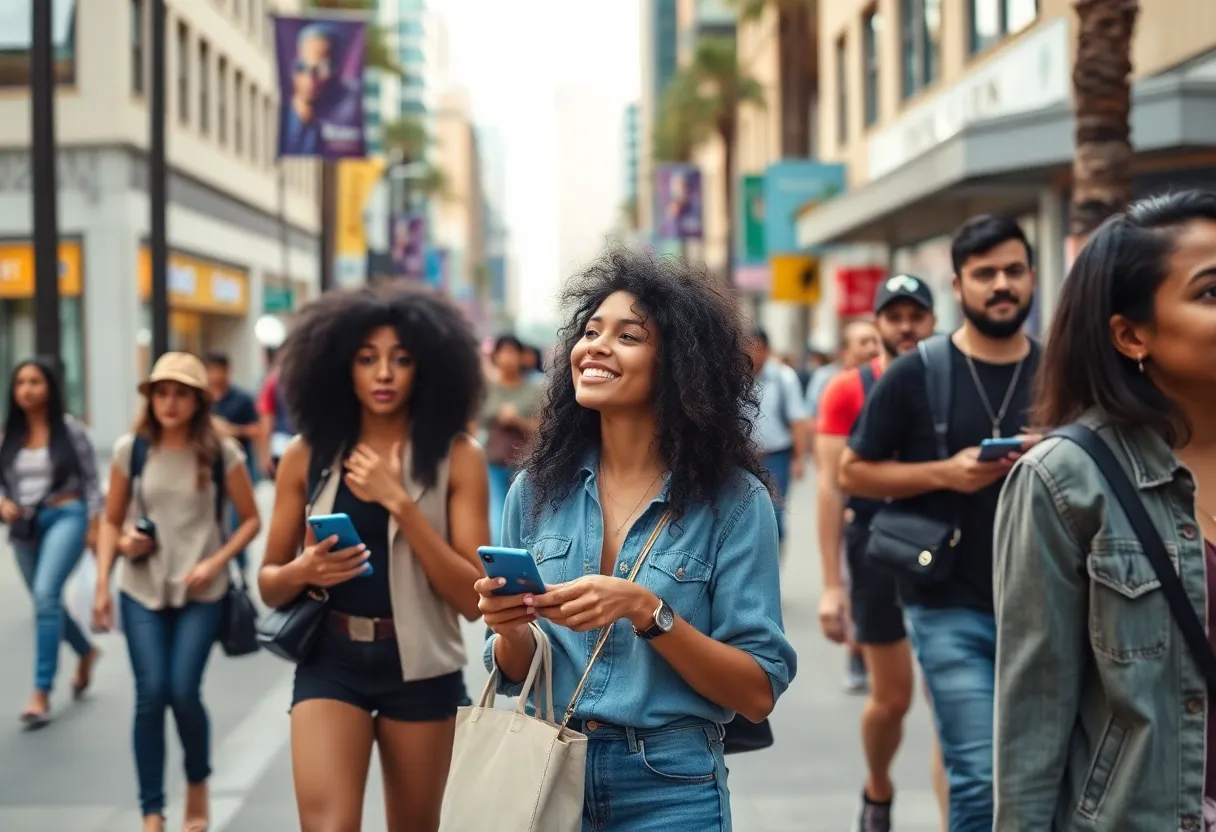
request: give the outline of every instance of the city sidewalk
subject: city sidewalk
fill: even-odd
[[[0,659],[7,671],[0,675],[0,829],[4,832],[127,832],[138,827],[129,733],[132,699],[130,674],[121,636],[107,635],[99,639],[105,653],[91,695],[83,703],[71,704],[63,691],[56,692],[56,722],[33,735],[20,732],[15,718],[27,695],[32,646],[30,604],[6,546],[0,543]],[[804,481],[790,497],[790,538],[784,573],[786,628],[799,653],[799,675],[772,717],[776,743],[772,749],[729,758],[734,828],[740,832],[845,832],[853,827],[861,787],[862,767],[857,726],[863,699],[843,693],[844,654],[819,636],[816,612],[819,571],[814,549],[813,487]],[[269,655],[229,660],[217,651],[207,672],[206,697],[214,722],[213,832],[263,832],[296,828],[288,739],[291,669]],[[908,721],[903,751],[896,766],[898,832],[938,832],[937,809],[929,785],[929,728],[923,703],[918,702]],[[170,718],[168,782],[170,830],[180,824],[181,766]],[[474,696],[486,679],[480,663],[481,625],[464,628],[470,657],[466,683]],[[375,772],[369,780],[364,829],[384,829],[381,780]],[[72,660],[65,650],[61,677],[71,672]],[[269,509],[269,489],[259,494],[263,509]]]

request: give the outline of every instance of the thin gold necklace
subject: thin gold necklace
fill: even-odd
[[[632,510],[623,522],[614,530],[613,534],[614,538],[620,531],[633,517],[642,503],[650,493],[658,479],[662,476],[664,472],[660,470],[648,486]],[[604,493],[613,504],[620,507],[620,503],[614,499],[607,488],[605,479],[601,462],[599,469],[599,479],[602,484],[602,489]]]

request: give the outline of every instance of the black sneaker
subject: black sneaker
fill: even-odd
[[[891,832],[891,821],[892,799],[885,802],[877,802],[870,799],[863,790],[862,796],[863,800],[858,822],[855,828],[856,832]]]

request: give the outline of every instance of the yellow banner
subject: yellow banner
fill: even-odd
[[[373,190],[384,172],[385,164],[383,160],[370,158],[366,159],[346,159],[338,162],[335,249],[336,257],[352,256],[363,257],[367,254],[367,244],[364,226],[364,209]]]
[[[243,316],[248,308],[248,278],[245,272],[234,267],[186,255],[171,253],[168,258],[167,273],[169,304],[173,310],[237,316]],[[140,297],[146,302],[150,299],[151,257],[148,247],[141,247],[139,254],[138,276]]]
[[[798,254],[783,254],[770,257],[772,280],[771,300],[775,301],[809,305],[818,303],[820,296],[820,286],[819,261],[814,256]]]
[[[34,297],[34,255],[32,243],[0,244],[0,299],[27,299]],[[65,297],[78,297],[82,290],[82,245],[78,242],[66,241],[59,244],[59,294]]]

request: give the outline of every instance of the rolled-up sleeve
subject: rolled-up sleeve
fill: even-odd
[[[1087,582],[1083,571],[1084,555],[1059,510],[1064,489],[1052,486],[1051,474],[1032,459],[1024,459],[1015,465],[1002,490],[995,519],[994,538],[994,593],[997,640],[995,683],[994,779],[995,791],[994,832],[1038,832],[1052,828],[1061,788],[1066,779],[1067,749],[1077,717],[1087,649]]]
[[[521,511],[522,501],[520,492],[524,485],[526,474],[518,475],[508,492],[504,506],[501,546],[505,548],[523,548],[521,532]],[[494,672],[495,664],[493,652],[498,636],[487,627],[483,658],[484,666],[488,672]],[[496,690],[500,695],[519,696],[523,689],[523,682],[514,683],[506,679],[505,675],[499,672]]]
[[[784,630],[781,603],[778,536],[775,513],[768,491],[762,486],[755,486],[741,501],[721,533],[711,587],[711,626],[709,634],[714,639],[742,650],[753,657],[769,677],[775,702],[789,686],[796,673],[797,655]]]

